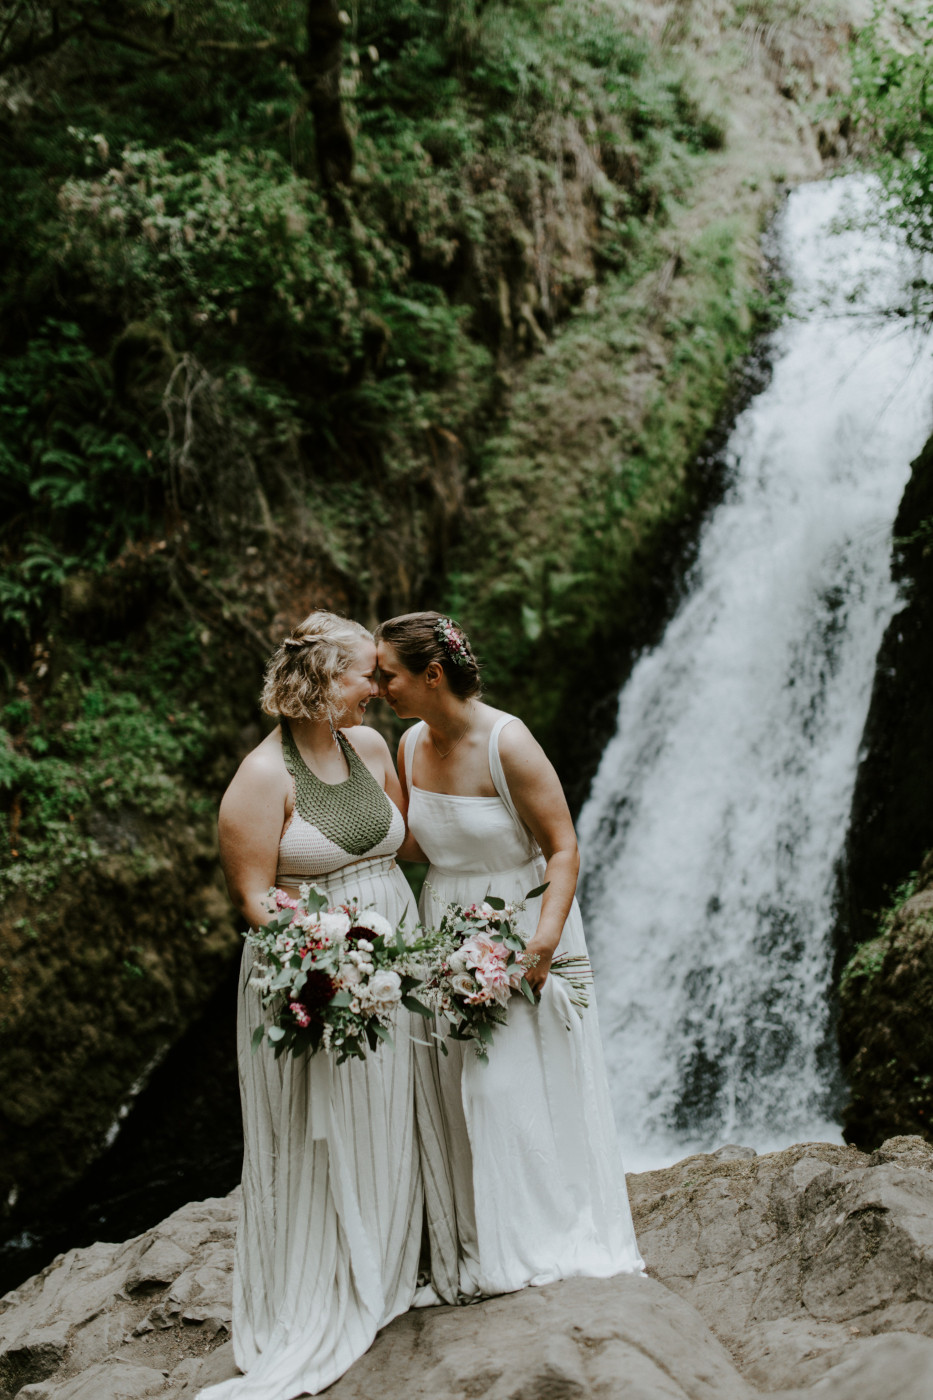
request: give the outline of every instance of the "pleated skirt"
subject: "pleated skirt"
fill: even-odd
[[[552,974],[536,1007],[517,994],[510,999],[508,1025],[496,1030],[487,1065],[477,1058],[473,1044],[446,1040],[448,1054],[416,1046],[416,1099],[434,1289],[447,1301],[506,1292],[576,1276],[603,1277],[645,1269],[636,1242],[604,1065],[595,996],[581,1017],[571,1003],[564,981]],[[432,866],[425,882],[422,913],[426,923],[437,923],[449,900],[468,905],[492,893],[513,902],[541,883],[542,865],[533,861],[509,871],[450,872]],[[560,953],[587,954],[581,915],[575,900],[561,937]],[[541,900],[534,900],[526,913],[524,933],[533,933]]]
[[[365,1060],[336,1065],[330,1055],[275,1058],[265,1043],[253,1054],[250,1038],[262,1019],[260,997],[247,986],[254,950],[244,948],[239,987],[237,1048],[244,1132],[243,1201],[235,1248],[233,1299],[234,1358],[245,1375],[201,1391],[201,1400],[289,1400],[325,1389],[368,1349],[379,1329],[411,1306],[417,1283],[423,1212],[423,1194],[415,1127],[411,1015],[401,1010],[394,1031],[394,1048],[383,1044]],[[408,884],[392,859],[365,861],[312,882],[338,904],[354,897],[396,923],[406,911],[409,928],[417,919]]]

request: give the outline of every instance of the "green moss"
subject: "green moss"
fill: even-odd
[[[492,693],[518,708],[551,747],[557,749],[569,695],[593,664],[594,642],[637,634],[644,573],[657,553],[657,538],[691,508],[695,491],[686,469],[720,413],[734,369],[748,348],[760,310],[760,296],[748,264],[736,254],[743,227],[731,219],[707,228],[679,257],[675,284],[662,316],[644,290],[669,261],[658,249],[645,255],[635,277],[619,275],[604,282],[595,310],[578,312],[539,362],[530,367],[510,404],[505,427],[484,446],[477,524],[458,559],[448,606],[475,627]]]
[[[933,907],[930,894],[933,865],[929,856],[920,872],[906,879],[878,920],[878,936],[861,944],[847,965],[841,978],[839,1035],[844,1067],[851,1086],[851,1099],[845,1111],[846,1138],[867,1149],[875,1148],[885,1137],[914,1132],[933,1140]]]

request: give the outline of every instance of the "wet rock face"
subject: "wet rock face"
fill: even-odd
[[[498,1400],[751,1400],[760,1394],[821,1400],[928,1400],[933,1390],[933,1150],[916,1136],[892,1139],[870,1157],[851,1148],[809,1143],[759,1158],[736,1146],[628,1179],[639,1237],[651,1278],[577,1279],[488,1300],[470,1308],[442,1307],[410,1312],[384,1329],[368,1353],[328,1393],[336,1399],[460,1400],[471,1395]],[[236,1374],[230,1339],[233,1240],[239,1193],[187,1206],[137,1240],[71,1252],[0,1302],[0,1400],[134,1400],[142,1396],[193,1397],[206,1385]]]
[[[933,576],[933,438],[914,463],[895,523],[892,573],[907,603],[890,622],[879,652],[871,703],[863,740],[864,758],[858,770],[846,854],[846,955],[876,932],[875,913],[889,902],[890,891],[917,869],[933,845],[933,812],[930,800],[930,775],[933,770]]]
[[[869,1150],[891,1134],[919,1133],[933,1141],[933,809],[930,800],[930,777],[933,769],[933,502],[933,438],[914,463],[894,527],[892,570],[906,603],[891,621],[879,652],[870,709],[863,739],[864,758],[858,771],[846,849],[839,953],[848,962],[841,977],[839,1035],[843,1069],[852,1091],[844,1122],[846,1138]],[[879,911],[890,905],[893,889],[922,869],[919,889],[892,919],[879,922]]]

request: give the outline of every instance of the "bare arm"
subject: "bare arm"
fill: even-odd
[[[244,760],[222,800],[218,822],[221,860],[230,896],[240,913],[255,927],[267,921],[274,909],[267,892],[275,883],[279,843],[285,820],[285,803],[289,791],[287,775],[280,758],[272,747],[261,746]]]
[[[537,930],[528,945],[528,952],[539,960],[527,973],[527,980],[534,990],[540,991],[547,977],[575,893],[580,862],[576,836],[565,797],[555,770],[537,742],[522,723],[514,721],[503,729],[500,738],[500,755],[515,806],[540,846],[547,862],[545,878],[549,886],[543,898]]]

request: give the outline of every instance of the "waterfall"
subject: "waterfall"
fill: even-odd
[[[933,339],[877,313],[901,304],[908,260],[895,234],[846,227],[846,212],[866,210],[871,180],[848,177],[791,192],[775,228],[780,260],[790,282],[789,314],[773,338],[771,382],[738,419],[727,448],[730,488],[704,528],[684,601],[657,648],[641,656],[621,694],[617,730],[605,751],[579,824],[583,863],[581,897],[598,984],[601,1025],[626,1167],[639,1171],[735,1140],[765,1151],[809,1138],[841,1141],[835,1118],[842,1090],[830,1022],[831,937],[836,868],[842,848],[878,645],[898,602],[889,569],[892,522],[914,458],[931,429]]]

